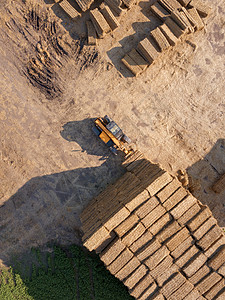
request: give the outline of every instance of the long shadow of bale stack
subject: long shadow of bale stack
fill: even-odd
[[[123,163],[127,171],[119,180],[109,186],[85,208],[81,216],[84,234],[83,238],[84,246],[91,251],[95,250],[99,254],[107,269],[127,286],[131,295],[137,299],[168,299],[172,300],[187,299],[225,299],[225,287],[224,283],[225,271],[225,239],[224,234],[208,207],[203,205],[186,190],[181,185],[179,181],[157,165],[150,162],[137,150],[136,152]]]

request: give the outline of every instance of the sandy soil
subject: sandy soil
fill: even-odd
[[[124,131],[153,162],[159,163],[174,175],[178,169],[187,170],[197,187],[194,191],[196,197],[210,206],[221,227],[225,225],[225,193],[215,194],[209,188],[225,171],[225,136],[224,132],[225,120],[224,113],[225,109],[224,94],[225,39],[224,35],[225,11],[223,0],[213,0],[210,4],[213,8],[212,14],[206,21],[206,30],[186,36],[177,46],[166,52],[159,61],[150,67],[136,79],[120,64],[120,58],[160,23],[150,12],[149,8],[151,1],[142,1],[131,9],[121,20],[121,25],[117,30],[100,41],[97,47],[86,46],[84,21],[88,16],[86,12],[79,21],[73,22],[51,0],[13,1],[1,1],[0,16],[0,88],[1,92],[0,111],[0,183],[0,229],[0,258],[5,264],[13,253],[24,252],[32,246],[41,246],[53,240],[63,244],[80,243],[79,230],[80,226],[79,215],[83,207],[109,183],[117,179],[124,171],[120,165],[121,157],[114,157],[104,145],[91,132],[93,118],[108,114],[119,124]]]

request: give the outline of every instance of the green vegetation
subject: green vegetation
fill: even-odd
[[[133,298],[128,293],[124,285],[107,271],[103,264],[99,259],[97,255],[88,252],[82,248],[74,245],[67,248],[62,248],[58,246],[53,247],[52,253],[47,253],[41,252],[37,249],[32,249],[32,254],[35,259],[30,266],[26,266],[20,262],[12,269],[6,270],[2,270],[0,274],[0,300],[7,300],[76,300],[132,300]]]

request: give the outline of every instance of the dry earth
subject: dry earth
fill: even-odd
[[[103,144],[91,132],[93,118],[108,114],[123,128],[125,132],[152,161],[160,164],[170,172],[175,174],[178,169],[186,169],[197,187],[193,192],[198,199],[209,205],[220,226],[225,226],[225,192],[216,195],[209,188],[225,170],[225,103],[224,99],[225,33],[225,8],[223,0],[214,0],[209,3],[213,8],[212,14],[206,21],[206,30],[189,35],[136,79],[120,64],[120,58],[159,24],[157,19],[150,13],[149,8],[152,1],[142,1],[131,9],[121,21],[120,27],[100,41],[97,47],[90,47],[86,45],[84,21],[88,16],[87,12],[79,21],[72,22],[52,0],[29,0],[7,1],[0,0],[0,129],[0,205],[0,258],[6,265],[12,253],[21,253],[33,246],[42,246],[53,240],[63,244],[80,243],[79,229],[80,225],[79,214],[88,201],[110,182],[116,180],[124,171],[120,165],[121,158],[113,156]]]

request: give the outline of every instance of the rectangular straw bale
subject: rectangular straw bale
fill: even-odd
[[[181,226],[175,221],[173,221],[173,222],[167,225],[162,231],[157,234],[157,238],[161,243],[168,239],[169,238],[181,229]]]
[[[86,1],[80,0],[76,0],[76,2],[81,9],[83,11],[87,11],[85,10],[89,9],[90,6],[93,1]]]
[[[106,20],[112,30],[115,30],[118,26],[119,28],[120,24],[109,7],[110,6],[104,5],[103,5],[101,9],[100,10],[100,11]]]
[[[135,213],[138,217],[142,219],[143,218],[149,213],[158,205],[159,205],[159,202],[156,197],[152,197],[149,199],[136,210]]]
[[[218,251],[221,246],[225,244],[225,236],[223,235],[222,234],[221,238],[220,238],[213,244],[212,244],[208,250],[203,253],[208,257],[209,257],[215,253],[217,251]]]
[[[186,239],[177,247],[171,252],[171,255],[176,259],[181,256],[184,252],[194,244],[194,241],[192,237],[190,236]]]
[[[90,251],[94,250],[95,249],[99,246],[106,240],[111,238],[111,236],[108,230],[103,226],[99,229],[90,237],[84,242],[84,246]]]
[[[125,246],[117,237],[100,255],[100,259],[104,262],[105,265],[109,265],[125,248]]]
[[[79,16],[80,16],[80,14],[67,0],[63,0],[63,1],[59,3],[60,7],[73,19],[74,19]]]
[[[172,294],[181,286],[187,281],[185,277],[180,273],[178,273],[166,283],[164,285],[161,289],[161,293],[167,298]]]
[[[197,30],[200,30],[204,28],[204,24],[196,9],[197,8],[192,7],[194,8],[191,8],[187,9],[188,13],[190,14],[193,19],[195,23],[195,25]]]
[[[191,15],[185,7],[182,7],[182,12],[183,12],[190,23],[191,26],[195,29],[196,29],[196,23],[192,16]]]
[[[126,208],[131,212],[143,203],[150,197],[147,191],[148,190],[145,190],[142,192],[134,198],[129,202],[125,204]]]
[[[164,215],[151,226],[149,227],[149,231],[154,235],[155,235],[167,225],[172,219],[171,215],[168,213],[167,213]]]
[[[123,282],[125,286],[126,286],[130,289],[132,289],[146,274],[148,270],[145,265],[143,265],[143,264],[139,266],[138,269],[137,269]]]
[[[183,10],[179,12],[182,19],[187,26],[187,32],[191,33],[192,31],[192,34],[195,30],[195,26],[193,26],[187,16],[188,14],[189,13],[185,13]],[[191,16],[190,18],[192,19]]]
[[[144,157],[144,155],[138,150],[135,151],[135,152],[127,157],[124,158],[126,159],[122,162],[122,166],[124,167],[128,167],[131,164],[137,160],[143,159]]]
[[[175,11],[172,11],[171,16],[172,20],[174,20],[182,30],[186,31],[188,27],[188,25],[184,20],[181,15],[181,12],[177,10],[173,10]]]
[[[146,260],[145,263],[149,268],[151,270],[153,270],[168,254],[169,256],[169,250],[164,246],[163,246],[159,249]]]
[[[132,59],[133,59],[142,70],[145,70],[149,64],[137,51],[137,50],[133,48],[128,54],[131,58]]]
[[[156,194],[159,191],[165,186],[172,181],[172,177],[166,172],[165,172],[160,176],[159,176],[153,181],[152,181],[150,185],[146,188],[152,196]]]
[[[201,296],[199,292],[197,291],[199,290],[194,289],[183,299],[186,300],[196,300],[197,299],[202,300],[198,298]]]
[[[95,248],[95,252],[98,254],[102,252],[116,237],[116,234],[114,232],[110,232],[110,237],[105,240],[99,245]]]
[[[159,28],[162,32],[168,41],[171,46],[174,46],[178,41],[177,37],[175,36],[168,26],[165,23],[161,25],[160,24]]]
[[[210,14],[211,10],[211,7],[210,7],[204,2],[200,0],[193,0],[188,4],[192,7],[195,7],[198,12],[199,13],[201,17],[206,17]]]
[[[150,8],[153,13],[160,19],[163,21],[168,15],[169,17],[169,13],[160,3],[156,2],[155,2]]]
[[[115,278],[116,277],[120,280],[122,281],[123,280],[129,276],[133,271],[139,267],[141,263],[140,262],[136,257],[133,257],[119,272],[115,274]]]
[[[133,297],[137,298],[149,287],[151,286],[149,285],[155,284],[153,279],[150,274],[145,275],[143,278],[142,278],[140,282],[138,282],[138,283],[130,293]]]
[[[190,293],[194,288],[194,287],[190,282],[186,281],[182,286],[171,295],[170,296],[168,299],[169,300],[180,300],[184,299],[184,297]]]
[[[195,204],[190,208],[177,220],[180,225],[182,226],[187,224],[187,222],[189,222],[201,209],[200,205],[196,203],[197,204]]]
[[[88,45],[96,45],[97,43],[97,38],[95,29],[93,23],[90,21],[86,21],[87,32],[88,36]]]
[[[146,230],[144,226],[140,223],[138,224],[128,233],[124,236],[123,235],[122,241],[125,245],[129,247],[132,243],[136,241],[145,231]]]
[[[171,210],[171,214],[174,218],[178,220],[184,213],[188,211],[188,209],[192,207],[193,205],[197,203],[197,199],[192,196],[193,195],[189,195],[181,201],[176,207]]]
[[[224,300],[225,298],[225,289],[217,296],[216,300]]]
[[[125,207],[122,208],[114,215],[107,221],[105,222],[104,226],[110,231],[111,231],[126,219],[130,214],[129,210]]]
[[[168,211],[170,210],[176,205],[185,197],[187,196],[187,191],[182,187],[180,187],[177,191],[166,200],[163,204],[163,205],[166,209]]]
[[[150,32],[151,35],[155,40],[159,47],[160,47],[161,51],[163,51],[169,48],[170,46],[169,42],[168,41],[162,32],[157,26],[155,29]]]
[[[160,198],[160,200],[162,203],[166,201],[176,190],[181,187],[181,185],[179,181],[175,179],[174,179],[160,191],[156,195],[159,200]]]
[[[225,277],[225,264],[224,262],[220,268],[219,268],[217,272],[224,277]]]
[[[130,250],[126,249],[111,263],[108,267],[107,267],[110,272],[114,275],[120,271],[134,256]]]
[[[211,217],[201,225],[193,234],[194,237],[198,240],[202,238],[207,232],[209,230],[216,224],[217,224],[217,220],[215,218]]]
[[[185,7],[189,4],[191,0],[178,0],[178,1],[181,5]]]
[[[159,291],[155,293],[149,298],[146,299],[153,300],[164,300],[165,299],[164,296],[159,292],[161,291]]]
[[[153,44],[153,42],[152,44],[148,38],[146,38],[139,42],[137,49],[150,64],[158,57],[159,53],[158,49],[155,48]]]
[[[177,259],[175,263],[181,268],[189,261],[193,258],[194,254],[195,256],[199,251],[196,246],[193,245],[190,249],[189,249],[178,259]]]
[[[207,275],[211,272],[210,271],[209,267],[206,264],[204,265],[193,275],[189,278],[189,281],[193,284],[195,285],[201,281],[199,280],[201,280]]]
[[[119,237],[121,237],[131,229],[134,225],[138,223],[139,219],[136,215],[132,214],[133,215],[128,216],[128,218],[123,221],[119,226],[117,226],[114,230]]]
[[[107,33],[111,30],[109,25],[103,16],[97,8],[93,10],[90,10],[90,15],[91,21],[92,21],[98,35],[101,38]]]
[[[179,38],[184,34],[184,30],[181,29],[177,24],[171,17],[167,17],[164,23],[166,24],[177,38]]]
[[[217,294],[225,288],[225,282],[223,278],[218,282],[206,293],[205,293],[204,297],[205,295],[206,299],[213,300],[211,299],[215,299],[214,296],[215,298]]]
[[[126,10],[121,8],[120,3],[119,5],[119,1],[115,0],[105,0],[104,2],[110,7],[115,14],[116,16],[120,16],[124,14]]]
[[[222,245],[218,250],[208,261],[209,268],[210,267],[214,269],[214,270],[218,270],[220,267],[221,266],[225,263],[225,245]]]
[[[216,272],[212,272],[204,278],[201,282],[196,285],[196,289],[202,294],[204,294],[208,291],[218,282],[223,278],[218,274]]]
[[[140,74],[142,71],[142,70],[132,58],[127,54],[122,58],[121,62],[122,61],[123,63],[135,76]]]
[[[157,286],[155,282],[154,283],[150,285],[150,287],[146,289],[146,291],[137,299],[140,300],[145,300],[150,298],[148,297],[157,290]]]
[[[212,190],[216,193],[221,193],[225,188],[225,172],[219,179],[212,187]]]
[[[173,262],[173,258],[169,255],[160,263],[151,271],[150,272],[151,276],[155,279],[156,279],[164,273],[165,271],[166,270],[172,266]]]
[[[159,205],[154,209],[146,216],[142,219],[142,222],[146,228],[148,228],[162,216],[166,213],[166,211],[164,207],[160,205]]]
[[[188,265],[183,268],[183,272],[187,275],[186,276],[190,277],[196,273],[204,264],[207,260],[207,258],[202,252],[195,257],[194,258]]]
[[[146,163],[146,160],[147,162],[146,158],[142,157],[144,158],[139,158],[134,161],[131,163],[126,167],[127,169],[127,171],[131,172],[132,170],[132,172],[136,169],[140,167],[143,167],[143,164],[145,167]]]
[[[173,251],[178,246],[186,239],[190,236],[190,234],[187,228],[185,227],[182,229],[172,237],[166,242],[166,245],[170,251]]]
[[[174,264],[172,265],[168,268],[164,270],[164,271],[161,275],[157,277],[157,281],[160,287],[164,285],[164,283],[168,281],[170,277],[171,279],[175,274],[176,273],[178,272],[178,266]]]
[[[198,242],[197,240],[197,245],[201,247],[202,249],[207,250],[215,241],[219,239],[219,238],[222,234],[222,229],[218,226],[216,225],[210,229]]]
[[[191,220],[187,223],[188,228],[193,232],[201,226],[208,218],[212,216],[212,214],[208,207],[203,207],[199,213]]]
[[[171,11],[174,11],[172,10],[180,8],[183,6],[176,0],[159,0],[159,3],[166,9],[171,13]]]
[[[157,240],[153,239],[153,240],[141,249],[137,254],[138,259],[141,261],[145,260],[147,258],[151,255],[161,247],[161,245]]]
[[[152,239],[152,234],[147,230],[144,234],[133,243],[129,248],[132,252],[136,253],[136,252],[140,251],[140,249],[146,245],[147,247],[147,245]]]

